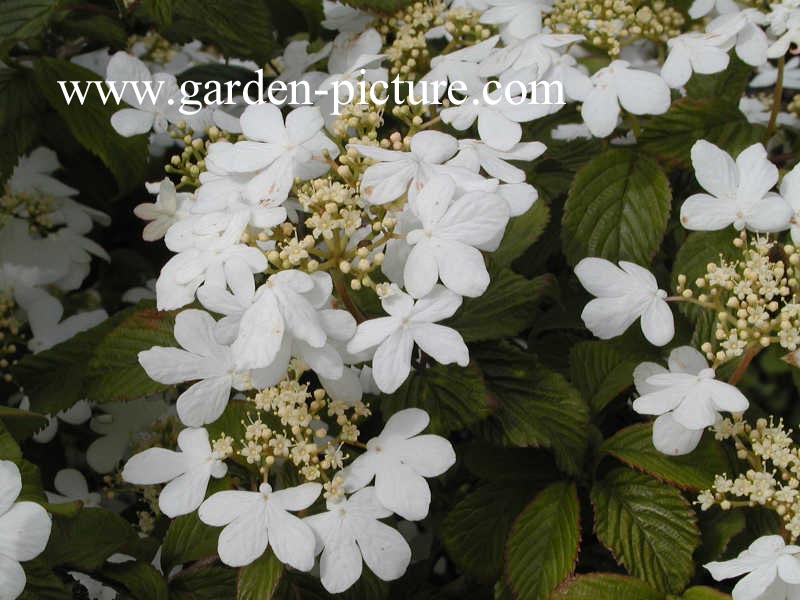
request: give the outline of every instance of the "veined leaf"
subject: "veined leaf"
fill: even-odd
[[[613,341],[586,341],[574,345],[570,352],[570,364],[571,380],[581,391],[595,413],[600,412],[610,402],[633,384],[633,371],[639,361],[619,353]]]
[[[236,600],[269,600],[276,598],[275,593],[284,570],[282,564],[269,548],[263,556],[252,563],[239,569]]]
[[[642,580],[622,575],[609,573],[593,573],[577,576],[567,581],[558,587],[553,595],[551,600],[621,600],[625,599],[636,600],[664,600],[664,594],[654,589]]]
[[[612,149],[596,156],[578,172],[572,184],[564,208],[562,223],[562,236],[563,248],[569,262],[573,265],[583,258],[589,256],[601,257],[613,261],[626,260],[642,264],[649,263],[660,244],[665,232],[671,204],[670,185],[659,164],[640,152],[628,149]]]
[[[506,580],[517,600],[547,600],[556,586],[573,572],[580,544],[579,507],[576,489],[574,483],[558,482],[547,487],[534,499],[516,519],[506,546]]]
[[[544,200],[540,196],[528,211],[521,215],[510,219],[499,248],[491,254],[493,263],[501,267],[511,266],[512,262],[521,255],[541,237],[550,219],[550,211]]]
[[[595,531],[598,538],[612,553],[618,562],[625,566],[630,574],[646,581],[659,590],[673,593],[683,589],[694,571],[693,552],[699,544],[699,534],[689,502],[676,490],[646,475],[624,468],[619,468],[611,471],[591,489],[591,497],[595,513]]]
[[[652,423],[642,423],[630,426],[619,431],[603,443],[601,450],[617,458],[623,462],[660,480],[688,490],[699,490],[709,488],[713,483],[715,475],[730,471],[730,466],[722,446],[715,441],[711,432],[706,432],[699,445],[691,454],[680,456],[670,456],[662,453],[655,449],[652,442]]]

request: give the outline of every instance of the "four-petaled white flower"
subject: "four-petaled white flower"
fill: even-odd
[[[449,289],[463,296],[476,297],[484,293],[490,281],[479,246],[493,240],[505,227],[509,218],[508,205],[503,201],[482,192],[471,192],[458,198],[454,198],[456,191],[455,183],[449,176],[443,175],[431,179],[419,194],[409,201],[411,210],[419,220],[419,227],[408,232],[406,240],[412,247],[407,259],[404,271],[405,288],[412,296],[419,298],[430,293],[438,279]]]
[[[0,599],[5,600],[13,600],[22,593],[26,585],[26,575],[20,562],[31,560],[43,552],[49,539],[51,528],[51,518],[43,507],[36,503],[28,501],[16,501],[22,490],[22,481],[19,469],[12,461],[0,460]]]
[[[179,433],[177,442],[180,452],[157,447],[149,448],[131,457],[125,465],[122,474],[123,480],[136,485],[152,485],[166,483],[159,496],[159,508],[166,516],[175,517],[190,513],[197,509],[203,501],[210,478],[221,478],[227,473],[227,466],[211,448],[208,433],[204,428],[186,428]]]
[[[653,345],[662,346],[669,342],[674,336],[674,322],[672,313],[666,301],[667,293],[659,288],[655,277],[646,269],[636,264],[621,260],[618,267],[606,259],[591,257],[582,259],[575,267],[575,273],[586,290],[597,297],[586,305],[581,316],[586,326],[593,334],[602,339],[609,339],[620,335],[634,322],[641,317],[642,332]]]
[[[668,85],[673,88],[679,88],[685,85],[691,77],[692,73],[711,74],[721,72],[727,68],[729,61],[728,51],[733,44],[733,40],[713,33],[689,32],[668,40],[667,44],[670,51],[668,56],[661,69],[661,76]]]
[[[715,379],[715,371],[707,366],[696,373],[690,372],[700,365],[694,358],[684,371],[673,371],[658,373],[649,376],[645,381],[645,394],[634,400],[633,407],[637,413],[650,415],[669,415],[674,422],[689,430],[700,431],[715,424],[719,417],[719,411],[738,413],[745,411],[749,404],[746,398],[735,386]],[[669,447],[668,441],[664,443]]]
[[[658,386],[648,383],[648,379],[654,375],[668,373],[683,373],[691,375],[698,375],[709,366],[705,358],[695,347],[683,346],[674,349],[668,357],[668,370],[658,364],[651,362],[640,363],[634,370],[633,377],[637,392],[642,396],[661,390]],[[681,455],[688,454],[696,448],[702,436],[704,428],[687,428],[674,418],[672,411],[660,414],[653,424],[653,443],[655,448],[664,454],[675,455]]]
[[[45,492],[49,503],[64,503],[79,500],[87,507],[98,507],[102,501],[99,492],[90,492],[86,478],[79,470],[68,468],[59,470],[54,479],[54,488],[59,493]]]
[[[587,93],[581,108],[581,115],[592,134],[597,137],[606,137],[615,130],[620,113],[620,106],[633,115],[654,114],[661,114],[667,111],[671,101],[669,88],[660,76],[646,71],[632,69],[627,61],[615,60],[610,65],[599,70],[591,77],[592,89]]]
[[[380,504],[407,520],[414,521],[424,519],[428,513],[431,496],[426,478],[436,477],[447,471],[455,462],[455,453],[449,440],[434,434],[419,435],[429,425],[429,416],[425,411],[410,407],[393,414],[386,423],[380,435],[368,441],[366,451],[355,459],[342,473],[347,491],[355,491],[367,486],[374,478],[376,497]]]
[[[155,202],[138,204],[133,210],[134,214],[141,219],[149,222],[145,227],[142,233],[142,238],[146,241],[154,241],[163,238],[172,225],[188,215],[188,209],[193,200],[193,194],[185,192],[176,192],[175,185],[166,177],[161,182],[153,184],[145,184],[150,194],[157,194]]]
[[[321,553],[320,564],[321,581],[326,590],[333,594],[341,593],[353,585],[362,574],[362,560],[381,580],[388,581],[397,579],[403,575],[411,559],[411,549],[403,536],[395,529],[379,521],[393,514],[378,501],[374,487],[364,487],[345,500],[327,503],[327,511],[303,519],[316,534],[316,552]]]
[[[780,535],[767,535],[759,538],[735,558],[725,561],[707,563],[705,567],[717,581],[745,575],[734,587],[732,593],[732,600],[794,600],[800,596],[800,546],[788,545]]]
[[[237,567],[249,564],[261,556],[269,546],[281,562],[301,571],[308,571],[314,566],[315,536],[309,525],[290,512],[305,510],[317,499],[323,487],[317,483],[307,483],[294,487],[273,491],[269,484],[263,482],[257,491],[224,491],[215,493],[202,503],[198,512],[200,519],[206,524],[223,528],[218,541],[218,553],[222,562],[227,565]]]
[[[196,427],[216,421],[227,406],[231,389],[244,390],[249,388],[247,375],[234,369],[233,354],[230,347],[219,343],[215,337],[216,322],[210,314],[202,310],[188,309],[179,313],[175,319],[174,336],[181,348],[157,346],[139,353],[138,360],[150,378],[161,383],[171,385],[188,381],[198,380],[178,397],[176,408],[180,419],[187,426]]]
[[[415,344],[441,364],[455,363],[461,366],[468,366],[469,352],[460,334],[451,328],[435,323],[453,315],[462,303],[462,297],[437,283],[428,295],[416,301],[410,296],[398,290],[383,298],[382,307],[390,316],[371,319],[359,324],[357,331],[346,347],[353,354],[376,348],[372,361],[373,377],[380,390],[386,393],[394,392],[403,383],[410,373],[412,353]]]
[[[793,213],[791,206],[777,194],[769,192],[778,181],[778,169],[767,157],[766,149],[760,144],[754,144],[741,152],[734,161],[731,156],[716,146],[704,140],[698,140],[692,147],[691,156],[696,178],[706,193],[695,194],[686,199],[681,208],[680,221],[686,229],[707,231],[724,229],[732,224],[737,230],[747,229],[764,232],[774,232],[788,229]]]

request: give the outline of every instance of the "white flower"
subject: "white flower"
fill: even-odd
[[[640,414],[655,415],[669,414],[676,423],[689,430],[702,430],[715,424],[721,410],[733,413],[743,412],[748,406],[748,401],[736,387],[725,382],[716,380],[714,369],[706,367],[695,373],[691,372],[698,364],[693,364],[684,371],[672,371],[653,374],[645,380],[647,393],[634,400],[633,409]]]
[[[157,194],[155,202],[138,204],[133,210],[134,214],[141,219],[149,222],[143,230],[142,237],[145,241],[155,241],[162,238],[173,224],[182,218],[188,215],[188,208],[193,199],[193,194],[185,192],[177,193],[174,184],[166,178],[157,184],[146,184],[148,191]]]
[[[725,38],[713,33],[689,32],[668,40],[667,44],[670,51],[668,56],[661,69],[661,75],[665,82],[672,88],[680,88],[688,82],[693,72],[703,74],[711,74],[721,72],[727,68],[729,61],[728,50],[733,46],[733,38]]]
[[[316,308],[312,297],[316,291],[314,278],[298,270],[286,270],[274,274],[256,291],[242,286],[230,305],[231,310],[227,311],[229,322],[225,325],[226,329],[238,328],[235,340],[231,346],[236,364],[240,369],[249,368],[256,369],[269,366],[275,361],[283,346],[284,336],[288,333],[296,340],[303,342],[312,349],[323,349],[327,340],[327,335],[320,312]],[[223,308],[220,302],[217,306]]]
[[[793,243],[797,244],[800,243],[800,167],[796,166],[782,178],[780,185],[780,193],[783,198],[790,206],[793,212],[790,231]]]
[[[336,1],[327,0],[323,0],[324,19],[321,24],[327,29],[336,30],[343,32],[361,32],[375,19],[374,15],[351,7]]]
[[[654,362],[645,362],[638,365],[633,374],[635,385],[638,393],[642,396],[659,390],[660,388],[647,382],[651,376],[670,372],[697,375],[708,367],[707,361],[701,353],[691,346],[682,346],[671,351],[668,360],[668,370]],[[655,448],[664,454],[675,455],[684,455],[694,450],[702,437],[704,428],[692,429],[687,428],[676,421],[671,411],[658,416],[653,425],[653,443]]]
[[[432,86],[433,82],[453,82],[457,81],[463,82],[467,90],[479,90],[483,85],[483,81],[480,76],[478,63],[488,57],[493,51],[499,40],[499,36],[493,36],[481,42],[450,53],[444,54],[434,57],[431,61],[431,70],[419,80],[414,94],[415,98],[422,98],[423,91],[422,85]],[[436,93],[433,97],[429,97],[428,101],[438,100],[443,96],[446,90],[445,86],[434,87]]]
[[[635,115],[652,114],[661,114],[667,111],[671,101],[669,87],[659,75],[629,68],[629,63],[621,60],[615,60],[608,66],[597,71],[591,78],[593,88],[585,97],[581,110],[582,117],[594,136],[605,137],[611,134],[616,127],[620,112],[620,105],[627,111]]]
[[[467,366],[469,359],[468,350],[460,334],[455,330],[435,323],[453,315],[461,304],[463,298],[437,283],[429,294],[415,302],[411,296],[397,290],[382,299],[382,307],[390,316],[371,319],[359,324],[357,331],[346,347],[349,352],[356,353],[372,348],[376,348],[372,361],[373,376],[378,387],[385,393],[392,393],[403,383],[410,373],[412,352],[415,344],[441,364],[457,363],[461,366]]]
[[[31,560],[43,552],[49,539],[51,528],[51,519],[43,507],[33,502],[25,501],[15,502],[23,488],[19,469],[12,461],[0,460],[0,600],[13,600],[23,593],[26,583],[26,576],[20,562]]]
[[[332,45],[328,42],[323,48],[316,52],[308,53],[309,40],[293,40],[287,44],[283,54],[279,61],[282,67],[280,74],[276,79],[287,83],[299,80],[308,68],[314,64],[325,58],[330,54]]]
[[[134,436],[154,423],[159,417],[163,416],[168,406],[160,397],[142,398],[132,401],[107,403],[102,405],[103,414],[95,416],[90,423],[91,430],[101,435],[88,448],[86,452],[87,462],[92,469],[99,473],[108,473],[112,471],[123,457]]]
[[[718,14],[734,13],[739,11],[739,7],[735,0],[694,0],[688,12],[692,19],[698,19],[710,13],[715,10]]]
[[[800,547],[786,544],[780,535],[767,535],[757,539],[736,558],[725,561],[707,563],[705,567],[717,581],[748,574],[733,587],[732,600],[792,600],[800,596]]]
[[[771,12],[767,17],[770,24],[770,31],[774,34],[780,37],[772,43],[767,52],[768,58],[778,58],[784,56],[789,50],[791,44],[799,45],[800,39],[800,11],[796,2],[788,1],[781,4],[771,4]]]
[[[47,196],[52,196],[57,198],[68,197],[78,194],[78,190],[67,185],[55,178],[52,174],[62,168],[55,152],[45,147],[38,147],[29,154],[21,157],[8,180],[6,184],[12,193],[36,193]]]
[[[317,483],[307,483],[274,492],[269,484],[262,483],[257,492],[243,491],[224,491],[215,493],[201,504],[198,514],[203,523],[217,527],[224,526],[218,540],[218,553],[222,562],[233,567],[244,566],[259,558],[269,546],[281,562],[301,571],[309,571],[314,565],[315,537],[309,526],[288,511],[300,511],[309,507],[319,496],[322,486]]]
[[[176,407],[179,418],[187,426],[196,427],[216,421],[227,406],[231,389],[244,390],[249,387],[245,373],[238,372],[234,367],[233,354],[229,346],[219,343],[215,337],[216,322],[211,315],[204,311],[195,309],[187,309],[178,314],[175,320],[174,337],[183,349],[157,346],[138,354],[138,360],[150,378],[160,383],[171,385],[199,379],[178,397]]]
[[[459,142],[459,150],[457,155],[449,160],[447,164],[464,167],[474,172],[478,172],[482,167],[490,177],[491,176],[508,183],[523,183],[526,178],[525,172],[521,169],[508,163],[509,160],[520,161],[532,161],[539,157],[546,150],[546,146],[540,142],[520,142],[507,151],[498,150],[479,140],[463,139]]]
[[[674,335],[674,323],[671,311],[666,301],[667,293],[659,288],[655,277],[647,270],[638,265],[625,261],[619,261],[619,267],[604,259],[591,257],[582,259],[575,267],[575,272],[583,287],[597,298],[589,302],[584,309],[581,316],[586,326],[593,334],[602,339],[609,339],[622,334],[635,321],[641,317],[641,326],[644,336],[654,345],[661,346],[669,342]]]
[[[161,133],[167,130],[168,124],[188,119],[179,112],[181,97],[180,89],[174,76],[167,73],[159,73],[152,76],[146,65],[137,58],[120,50],[111,57],[106,70],[106,82],[115,82],[116,88],[121,91],[121,98],[132,108],[124,108],[114,113],[111,118],[112,127],[121,135],[127,137],[148,132],[152,129],[156,133]],[[139,82],[139,92],[142,96],[137,96],[135,87],[129,83],[123,88],[124,81]],[[144,82],[149,82],[152,87],[152,97],[145,93]]]
[[[449,441],[442,437],[430,434],[418,435],[429,425],[429,415],[424,411],[413,407],[399,411],[390,417],[379,436],[371,439],[367,444],[367,451],[356,458],[343,472],[347,491],[355,491],[368,485],[374,478],[376,498],[383,506],[407,520],[414,521],[424,519],[428,513],[431,496],[429,486],[425,479],[443,474],[455,463],[455,453]]]
[[[487,0],[488,8],[480,15],[480,22],[493,25],[498,25],[502,34],[511,39],[524,39],[541,32],[542,26],[542,14],[551,11],[552,0]]]
[[[411,559],[411,550],[405,539],[398,531],[378,520],[391,516],[392,512],[380,504],[373,487],[366,487],[353,494],[349,499],[338,502],[327,501],[328,511],[303,519],[314,531],[317,541],[317,553],[321,552],[320,571],[322,584],[328,592],[335,594],[345,591],[360,578],[362,571],[362,560],[381,580],[388,581],[397,579],[403,575]]]
[[[544,33],[508,43],[504,47],[496,49],[481,62],[479,72],[482,77],[509,75],[526,82],[538,80],[551,81],[560,81],[564,86],[572,89],[572,75],[582,75],[584,84],[588,84],[588,77],[579,70],[574,73],[564,71],[558,74],[568,77],[559,77],[546,75],[552,66],[561,63],[561,56],[565,51],[564,47],[581,40],[585,39],[583,35],[569,34]],[[574,67],[576,62],[567,58],[562,66]],[[470,91],[478,91],[468,87]]]
[[[746,229],[755,231],[774,232],[788,229],[792,213],[791,207],[777,194],[768,192],[778,181],[778,169],[768,160],[766,151],[762,144],[754,144],[740,153],[735,162],[728,154],[716,146],[704,140],[698,140],[692,147],[691,156],[696,178],[700,184],[708,192],[691,195],[681,207],[681,223],[689,230],[720,230],[732,225],[738,230]]]
[[[246,141],[221,145],[215,156],[215,163],[229,173],[241,173],[260,172],[245,185],[245,196],[252,203],[268,200],[283,201],[287,197],[295,177],[310,179],[324,174],[330,167],[323,159],[323,151],[327,150],[332,157],[337,156],[337,148],[326,136],[322,130],[324,123],[319,108],[303,106],[291,111],[286,117],[285,123],[279,108],[271,104],[249,105],[242,114],[240,121]]]
[[[769,41],[761,27],[766,21],[764,14],[755,8],[749,8],[738,12],[726,13],[714,19],[706,28],[706,32],[725,38],[734,38],[736,52],[740,59],[751,66],[759,66],[765,63],[767,59]]]
[[[393,201],[408,191],[409,198],[417,194],[434,174],[448,174],[465,185],[480,185],[484,181],[481,176],[464,168],[443,164],[458,151],[458,141],[452,136],[436,131],[422,131],[412,136],[409,152],[393,151],[374,146],[351,144],[360,154],[379,162],[367,167],[361,179],[360,191],[363,199],[372,204],[383,204]]]
[[[505,228],[509,217],[508,208],[505,202],[492,200],[492,196],[479,192],[471,192],[455,200],[455,183],[449,176],[443,175],[431,179],[419,194],[409,201],[410,209],[420,221],[419,227],[408,232],[406,240],[412,247],[404,268],[404,280],[407,291],[414,297],[418,298],[429,294],[440,277],[446,287],[460,295],[474,297],[484,293],[489,283],[489,277],[481,252],[476,248],[493,239]]]
[[[761,87],[771,87],[777,82],[778,71],[777,67],[769,62],[767,62],[758,68],[756,76],[750,81],[749,86],[754,88]],[[800,89],[800,57],[794,57],[785,62],[782,85],[785,89]]]
[[[166,483],[159,496],[159,508],[166,516],[173,517],[190,513],[197,509],[203,501],[210,477],[221,478],[227,473],[227,466],[212,449],[209,440],[208,432],[202,428],[186,428],[179,433],[177,442],[180,452],[154,447],[132,456],[125,465],[122,474],[123,480],[136,485],[150,485]]]
[[[65,503],[80,500],[85,507],[96,507],[100,505],[101,501],[100,493],[94,492],[90,492],[88,486],[85,476],[78,470],[70,468],[58,470],[54,479],[54,488],[59,493],[45,492],[49,502],[54,503]]]
[[[28,342],[29,349],[35,353],[47,350],[99,324],[107,319],[108,315],[103,309],[78,313],[62,320],[63,312],[63,307],[60,301],[46,293],[25,294],[25,299],[21,302],[25,307],[32,334],[31,338]]]

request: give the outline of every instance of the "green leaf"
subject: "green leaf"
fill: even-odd
[[[582,393],[595,413],[602,411],[605,406],[633,384],[633,372],[639,361],[624,355],[617,349],[617,345],[611,341],[586,341],[574,345],[570,352],[570,367],[571,381]]]
[[[168,26],[172,23],[174,6],[174,0],[144,0],[143,7],[147,15],[160,26],[164,27]]]
[[[591,498],[595,513],[595,532],[598,538],[631,575],[643,579],[663,592],[676,592],[684,588],[694,570],[693,553],[699,542],[699,532],[695,524],[695,517],[689,503],[678,491],[646,475],[624,468],[619,468],[611,471],[591,489]]]
[[[496,251],[492,253],[493,263],[501,267],[509,267],[514,260],[520,256],[541,237],[550,219],[550,211],[543,199],[539,198],[528,211],[521,215],[510,219],[501,243]]]
[[[669,183],[660,166],[652,159],[635,150],[625,149],[612,149],[598,155],[578,171],[571,187],[564,207],[562,236],[563,248],[569,262],[573,265],[586,256],[602,257],[612,261],[626,260],[642,264],[649,263],[660,244],[665,231],[670,210],[671,198]]]
[[[144,302],[139,305],[122,311],[97,326],[43,352],[24,357],[14,369],[14,375],[25,389],[33,409],[46,414],[51,414],[70,407],[83,398],[99,402],[132,399],[164,390],[169,386],[152,381],[138,363],[137,352],[159,345],[174,346],[172,331],[174,324],[174,313],[157,311]]]
[[[547,600],[556,586],[572,573],[577,557],[580,541],[579,508],[577,493],[574,483],[559,482],[550,485],[537,495],[534,499],[516,519],[506,546],[506,561],[505,568],[506,580],[517,600]]]
[[[29,437],[44,427],[48,424],[47,418],[42,415],[36,413],[2,405],[0,405],[0,419],[14,438],[21,441]]]
[[[0,45],[6,45],[7,42],[27,39],[39,35],[46,26],[58,2],[54,0],[4,0],[0,5]]]
[[[366,11],[384,13],[394,13],[411,4],[413,0],[344,0],[344,4]]]
[[[732,539],[746,529],[746,518],[743,510],[730,510],[726,511],[716,508],[711,510],[699,512],[699,525],[701,532],[702,544],[695,554],[695,561],[702,564],[716,560],[722,560],[725,552]]]
[[[93,571],[102,566],[108,557],[117,552],[131,539],[136,537],[136,533],[127,521],[115,513],[99,508],[84,508],[74,519],[54,515],[50,539],[42,556],[50,564],[69,567],[81,571]]]
[[[708,75],[694,73],[686,86],[688,97],[700,99],[715,99],[738,108],[738,104],[744,93],[751,76],[753,68],[739,59],[734,50],[730,50],[730,63],[727,68],[719,73]]]
[[[485,484],[472,491],[452,508],[443,521],[441,532],[442,540],[449,555],[460,568],[483,583],[491,583],[500,577],[503,567],[503,553],[507,538],[516,517],[529,502],[533,491],[533,487],[510,482]]]
[[[195,512],[173,519],[163,540],[161,560],[165,572],[169,572],[172,566],[191,562],[216,553],[218,537],[221,530],[215,527],[211,527],[203,523]]]
[[[82,146],[102,160],[114,175],[121,192],[128,191],[145,180],[148,155],[148,138],[145,134],[129,137],[120,136],[112,127],[110,121],[111,115],[120,108],[112,102],[104,106],[96,88],[87,94],[85,102],[81,105],[74,97],[71,105],[67,103],[58,81],[73,81],[84,82],[100,80],[96,74],[67,60],[43,57],[34,62],[34,73],[40,89],[46,99],[62,118],[75,138]]]
[[[105,564],[99,573],[102,578],[124,586],[135,600],[168,600],[169,594],[167,584],[164,578],[152,565],[140,561],[117,564]]]
[[[706,432],[697,448],[692,453],[682,456],[670,456],[662,453],[655,449],[652,442],[652,423],[642,423],[623,428],[602,444],[601,450],[613,456],[631,467],[649,474],[660,480],[687,490],[695,491],[709,488],[713,483],[715,475],[730,471],[730,465],[722,446],[714,438],[712,432]]]
[[[10,460],[18,464],[22,459],[22,453],[20,447],[1,420],[0,423],[0,460]]]
[[[491,481],[524,483],[529,482],[538,483],[558,480],[560,476],[550,455],[534,448],[501,447],[491,445],[481,441],[476,441],[463,446],[459,446],[456,451],[469,472],[481,479]]]
[[[60,578],[45,561],[40,558],[36,558],[30,561],[26,561],[23,565],[26,576],[26,588],[18,600],[74,600],[71,586],[65,585]]]
[[[695,586],[686,590],[682,596],[680,596],[681,600],[730,600],[731,596],[713,588],[705,586]]]
[[[492,274],[492,279],[485,293],[477,298],[465,298],[461,307],[455,316],[442,324],[457,330],[467,342],[491,340],[512,336],[529,327],[537,316],[536,305],[552,286],[554,281],[551,275],[543,275],[530,280],[506,268]]]
[[[456,365],[437,365],[429,368],[413,371],[400,388],[392,394],[381,397],[380,406],[382,413],[386,419],[394,413],[405,408],[417,407],[426,410],[431,418],[430,433],[446,434],[453,430],[461,429],[486,417],[489,413],[486,391],[479,370],[473,367],[460,367]]]
[[[198,570],[179,572],[170,582],[170,600],[232,600],[236,593],[236,570],[225,567],[211,567]]]
[[[559,374],[539,365],[533,356],[513,346],[504,345],[486,346],[475,349],[473,357],[483,372],[487,387],[490,393],[490,403],[497,407],[484,427],[484,434],[507,445],[544,447],[552,450],[559,468],[568,473],[580,473],[588,437],[589,409],[578,391]]]
[[[127,32],[119,20],[105,15],[94,15],[84,18],[71,18],[60,21],[58,25],[59,32],[69,37],[82,37],[109,46],[122,49],[127,47]]]
[[[270,548],[261,557],[252,563],[239,569],[236,600],[271,600],[274,596],[283,573],[283,565],[274,555]]]
[[[642,580],[622,575],[607,573],[592,573],[585,575],[580,575],[567,581],[558,587],[553,595],[551,600],[621,600],[625,599],[636,600],[664,600],[664,595],[654,589]]]
[[[704,139],[722,148],[735,156],[746,147],[761,140],[765,129],[761,126],[749,123],[737,106],[730,105],[720,100],[693,100],[688,98],[674,102],[668,112],[649,119],[639,140],[640,147],[671,166],[688,168],[690,164],[690,152],[693,145],[698,139]]]
[[[212,43],[227,57],[251,58],[260,64],[266,63],[271,57],[273,38],[272,18],[266,0],[229,0],[222,2],[215,0],[174,0],[173,21],[169,36],[179,38],[182,42],[197,39]]]
[[[32,149],[39,135],[41,118],[40,112],[46,106],[38,91],[30,69],[17,69],[7,68],[0,65],[0,137],[4,140],[0,146],[0,183],[4,182],[18,162],[19,157]]]

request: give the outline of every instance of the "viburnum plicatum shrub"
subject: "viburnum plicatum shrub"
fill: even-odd
[[[483,598],[499,600],[798,600],[800,594],[800,449],[791,425],[800,422],[800,173],[796,148],[800,141],[800,8],[796,2],[520,0],[332,1],[214,0],[53,1],[8,0],[0,5],[0,377],[0,598],[180,600]],[[316,93],[307,104],[197,95],[197,110],[183,111],[185,81],[248,84],[302,82]],[[410,83],[398,100],[334,103],[334,93],[344,82],[368,91],[396,78]],[[513,80],[559,82],[564,102],[545,103],[540,86],[508,96],[482,89]],[[156,101],[128,90],[109,102],[111,81],[160,85]],[[94,82],[81,102],[66,102],[64,90]],[[438,81],[440,92],[420,104],[417,91]]]

